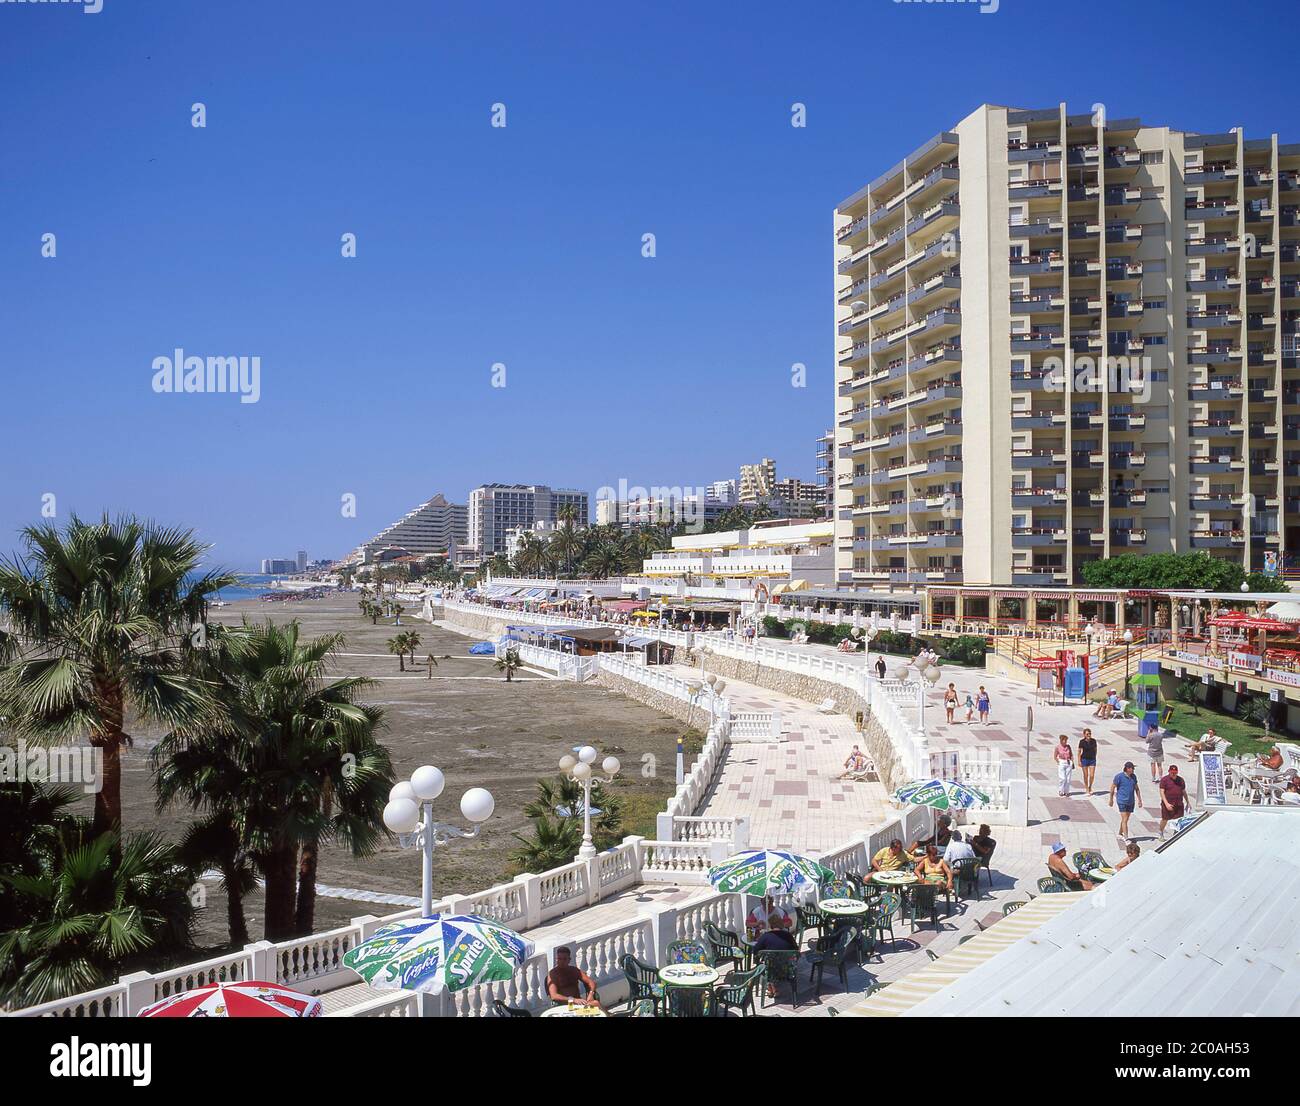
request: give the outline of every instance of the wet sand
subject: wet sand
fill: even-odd
[[[356,596],[338,595],[319,600],[268,603],[252,600],[237,602],[211,612],[214,622],[299,619],[306,637],[342,631],[346,645],[334,672],[380,679],[364,700],[384,707],[387,717],[381,740],[389,750],[399,780],[425,762],[442,768],[448,787],[434,808],[438,819],[462,825],[459,798],[471,785],[489,788],[496,800],[496,811],[478,839],[454,843],[435,852],[434,895],[477,891],[505,878],[509,854],[518,844],[511,835],[528,827],[520,808],[534,796],[538,779],[556,773],[558,759],[577,745],[588,743],[618,756],[624,766],[619,791],[646,812],[661,808],[672,790],[675,744],[683,725],[606,689],[546,679],[525,669],[508,685],[490,658],[470,658],[466,649],[475,641],[406,616],[400,629],[382,617],[376,627],[359,615]],[[319,881],[323,885],[412,896],[420,893],[420,860],[417,850],[402,850],[392,842],[368,858],[356,859],[344,848],[328,845],[322,852]],[[159,732],[139,725],[133,731],[135,747],[124,754],[123,793],[125,830],[153,828],[176,840],[193,817],[188,809],[173,808],[156,815],[148,757]],[[346,899],[317,897],[315,930],[332,928],[363,914],[381,915],[403,908]],[[196,935],[200,947],[219,947],[226,941],[225,904],[216,881],[209,881]],[[414,630],[422,638],[416,670],[400,674],[397,658],[386,653],[386,641],[400,630]],[[261,893],[250,897],[247,911],[251,937],[261,939]],[[656,757],[656,776],[642,776],[643,755]],[[424,664],[426,650],[439,661],[429,680]],[[651,822],[626,831],[653,833]]]

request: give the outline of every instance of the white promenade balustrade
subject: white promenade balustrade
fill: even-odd
[[[671,941],[701,937],[707,921],[735,931],[743,927],[747,903],[744,896],[706,892],[709,867],[750,845],[746,818],[713,818],[699,814],[721,772],[738,723],[720,695],[714,702],[703,747],[657,820],[658,841],[630,836],[614,849],[538,874],[523,874],[509,882],[469,895],[452,895],[432,904],[434,912],[477,913],[527,933],[646,883],[701,887],[701,897],[680,907],[650,903],[639,916],[579,937],[546,941],[508,980],[437,997],[425,1008],[417,995],[399,991],[368,994],[328,1017],[492,1016],[494,999],[540,1011],[549,1005],[544,983],[555,945],[566,944],[598,985],[607,1003],[620,1001],[627,992],[620,959],[629,954],[655,966],[665,963]],[[333,930],[277,943],[255,942],[236,952],[158,973],[130,973],[112,985],[12,1013],[19,1017],[130,1017],[161,998],[210,982],[252,979],[270,980],[314,994],[358,985],[357,975],[342,966],[342,956],[386,924],[420,916],[418,907],[381,917],[364,916]],[[764,664],[815,674],[861,693],[899,751],[913,764],[924,756],[924,738],[905,722],[900,705],[909,706],[910,685],[873,679],[860,664],[768,647],[725,642],[706,636],[710,646],[738,650]],[[895,836],[909,842],[932,832],[933,810],[912,807],[817,859],[839,874],[868,871],[871,856]],[[613,654],[597,656],[599,668],[708,710],[711,692],[693,691],[686,680]],[[513,620],[514,614],[479,605],[447,602],[444,609]],[[780,730],[780,715],[756,711],[753,717],[738,716],[742,726]],[[682,645],[704,636],[648,628],[645,636],[679,636]],[[555,619],[558,624],[574,625],[574,619]],[[529,623],[548,616],[528,615]]]

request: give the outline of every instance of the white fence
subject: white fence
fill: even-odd
[[[519,659],[526,665],[555,673],[561,679],[576,682],[584,682],[594,677],[598,669],[598,656],[581,656],[533,645],[513,643],[497,643],[497,657],[504,655],[508,648],[516,649]]]

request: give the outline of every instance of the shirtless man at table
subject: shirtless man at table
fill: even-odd
[[[565,1003],[572,1002],[589,1006],[600,1006],[596,985],[586,973],[571,963],[571,949],[562,946],[555,950],[555,966],[547,973],[546,982],[548,997],[555,1003]],[[587,995],[583,999],[581,989],[586,987]]]

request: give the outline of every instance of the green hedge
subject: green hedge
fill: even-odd
[[[871,641],[871,651],[911,657],[916,655],[922,648],[932,648],[944,662],[978,666],[983,666],[986,650],[986,639],[977,635],[965,635],[954,638],[920,639],[909,634],[882,629]],[[811,643],[837,645],[846,638],[852,637],[852,626],[847,623],[804,622],[796,619],[782,620],[769,615],[763,617],[764,635],[773,638],[788,639],[797,625],[803,627]]]

